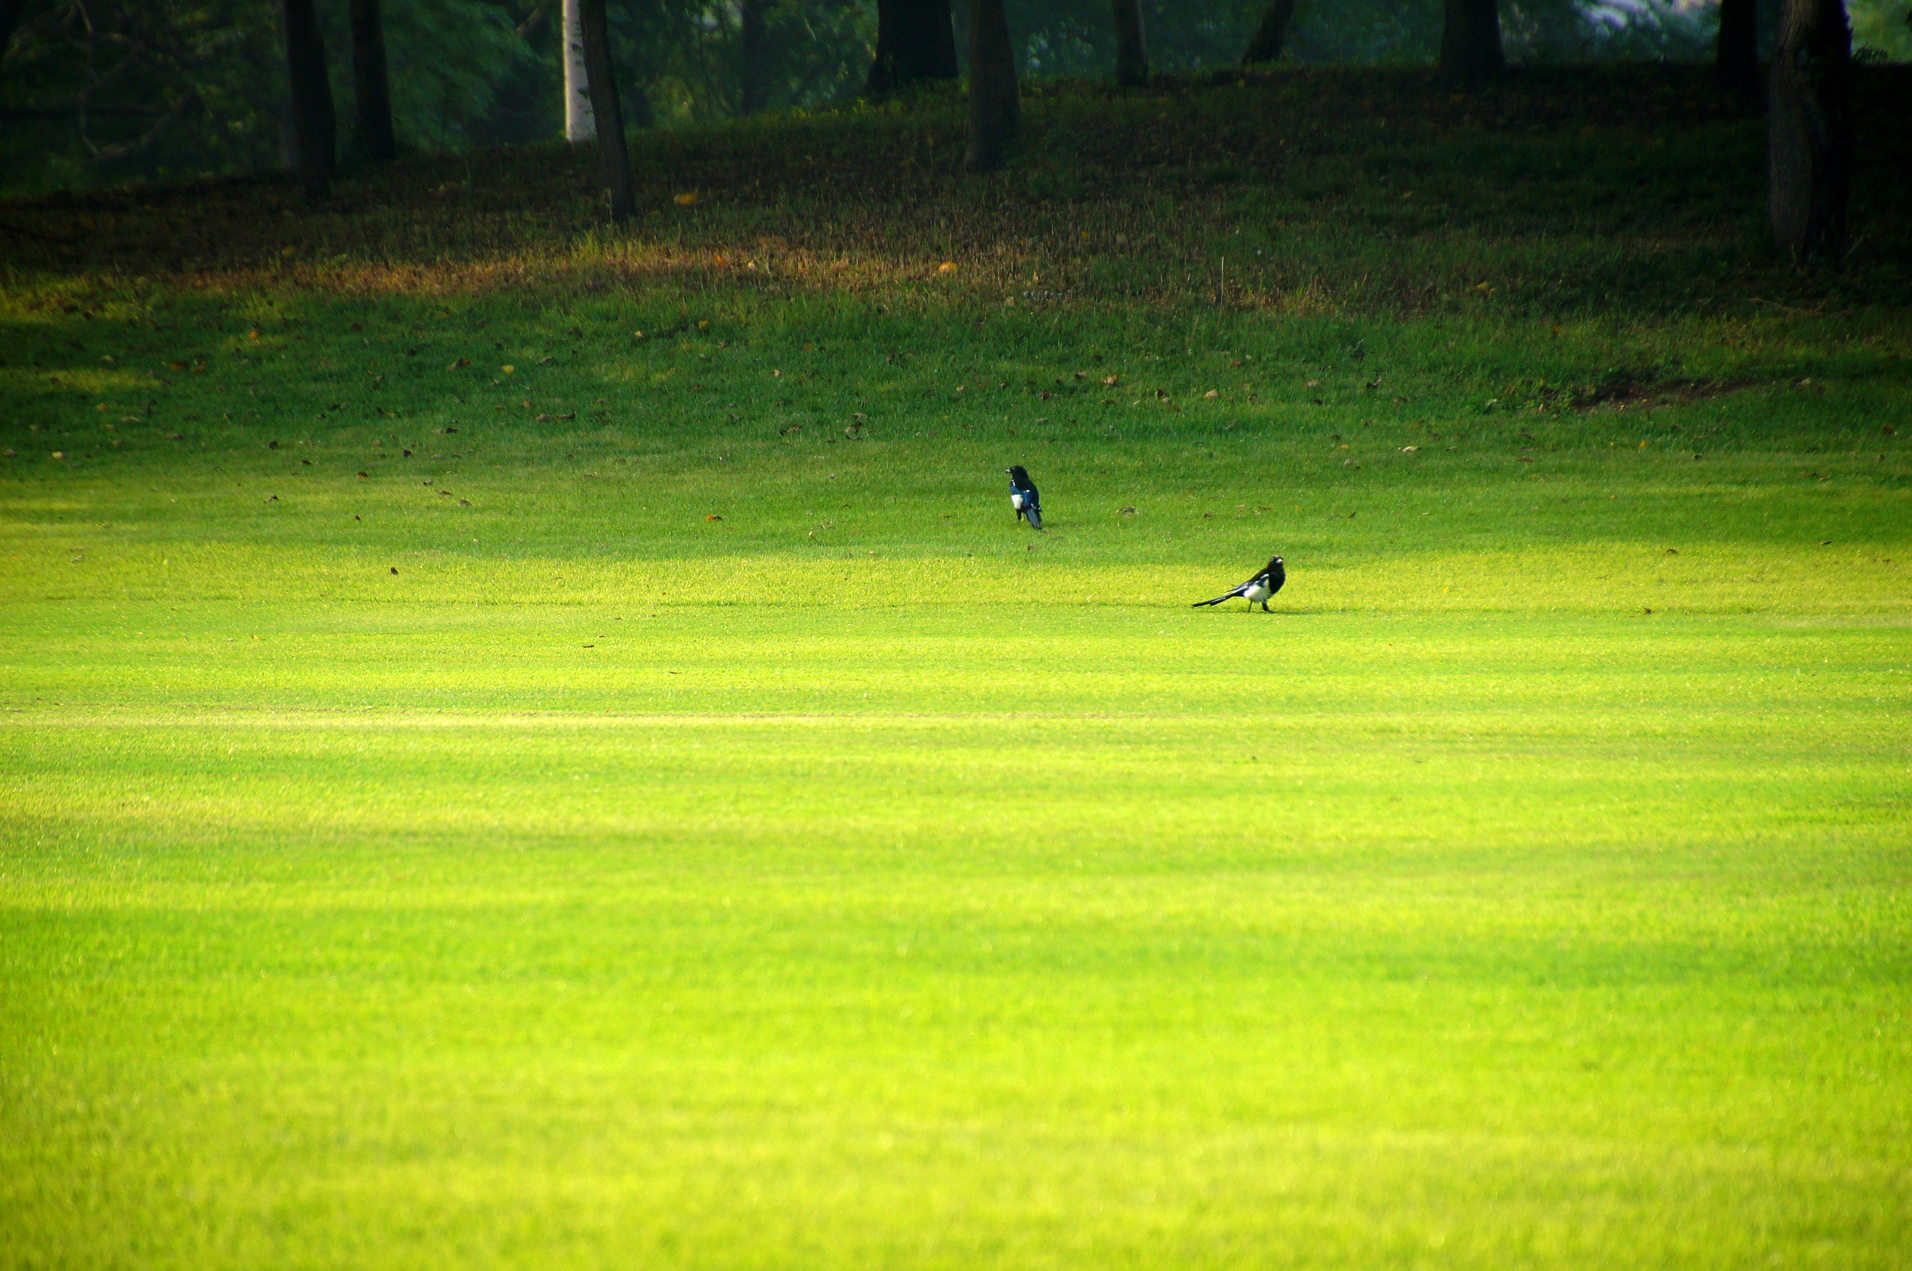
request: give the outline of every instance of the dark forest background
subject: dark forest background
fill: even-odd
[[[275,0],[25,0],[0,69],[0,190],[12,194],[288,166],[291,150],[281,11]],[[744,0],[610,0],[608,9],[626,122],[639,127],[668,127],[738,118],[756,101],[772,111],[841,108],[863,89],[877,36],[875,0],[750,0],[765,20],[770,54],[748,92],[742,34]],[[384,0],[394,119],[401,147],[415,153],[555,140],[562,132],[559,0]],[[1511,0],[1501,6],[1509,60],[1531,64],[1607,59],[1701,61],[1712,57],[1718,5],[1674,0]],[[1443,23],[1440,0],[1301,0],[1283,57],[1305,63],[1411,64],[1434,60]],[[1115,43],[1108,0],[1009,0],[1009,25],[1020,77],[1108,77],[1114,69]],[[1267,0],[1142,0],[1150,66],[1156,73],[1185,73],[1234,65],[1253,33]],[[1861,59],[1912,57],[1907,0],[1857,0],[1849,6]],[[336,100],[348,102],[352,92],[345,0],[322,0],[320,7]],[[1777,5],[1760,5],[1762,53],[1770,46]],[[966,5],[956,4],[957,48],[966,49]],[[342,116],[340,145],[351,146]]]

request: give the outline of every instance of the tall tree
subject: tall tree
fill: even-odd
[[[1120,85],[1132,87],[1146,86],[1149,74],[1141,11],[1140,0],[1112,0],[1113,21],[1117,47],[1116,79]]]
[[[741,0],[740,11],[741,79],[740,112],[745,115],[755,114],[767,107],[769,94],[770,54],[766,17],[771,0]]]
[[[865,85],[865,93],[882,94],[926,81],[957,79],[959,71],[949,0],[878,0],[878,36],[876,53]]]
[[[988,172],[1001,166],[1005,148],[1018,129],[1020,118],[1019,98],[1013,50],[1002,0],[971,0],[970,34],[969,132],[965,166],[971,172]]]
[[[327,57],[314,0],[282,0],[296,165],[304,197],[314,201],[325,198],[336,169],[336,119],[328,72]]]
[[[630,163],[610,50],[610,39],[604,0],[579,0],[581,39],[591,104],[607,184],[611,194],[611,217],[614,222],[626,220],[634,215],[635,206]]]
[[[1721,0],[1716,53],[1716,72],[1722,88],[1746,96],[1752,95],[1757,89],[1759,79],[1757,48],[1757,0]]]
[[[1769,214],[1774,243],[1802,260],[1836,254],[1844,245],[1854,146],[1854,130],[1851,105],[1851,34],[1842,0],[1785,0],[1769,78],[1768,113],[1769,151]]]
[[[1498,0],[1445,0],[1444,21],[1439,64],[1440,77],[1451,82],[1464,83],[1491,78],[1506,70],[1502,46]]]
[[[595,124],[584,48],[582,0],[562,0],[562,54],[565,139],[572,142],[590,140],[595,134]]]
[[[1277,61],[1281,55],[1296,6],[1296,0],[1271,0],[1255,33],[1241,59],[1242,65],[1247,66]]]
[[[349,15],[354,81],[354,147],[361,156],[375,163],[387,163],[397,158],[397,149],[394,132],[380,0],[350,0]]]

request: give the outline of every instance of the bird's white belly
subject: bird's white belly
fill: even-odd
[[[1259,603],[1269,598],[1273,594],[1267,584],[1259,583],[1254,583],[1249,585],[1243,594],[1250,603]]]
[[[1025,497],[1019,493],[1012,493],[1011,498],[1012,507],[1019,512],[1025,508]]]

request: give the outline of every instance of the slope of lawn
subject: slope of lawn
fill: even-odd
[[[1030,93],[1031,141],[1007,174],[976,184],[952,175],[961,104],[949,98],[640,140],[651,214],[630,230],[592,225],[588,159],[556,148],[431,160],[352,178],[319,210],[263,180],[11,204],[0,341],[0,1265],[11,1267],[1902,1267],[1912,1230],[1912,478],[1906,210],[1890,193],[1907,134],[1887,71],[1864,80],[1855,252],[1837,269],[1798,270],[1759,247],[1758,121],[1679,69],[1542,72],[1461,100],[1410,72],[1229,78],[1124,97],[1063,85]],[[1278,553],[1290,575],[1271,612],[1193,608]],[[1043,487],[1045,533],[1013,521],[1002,469],[1021,461]]]

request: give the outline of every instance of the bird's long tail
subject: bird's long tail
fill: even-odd
[[[1206,601],[1194,603],[1191,607],[1201,607],[1217,605],[1240,595],[1239,589]]]
[[[1030,504],[1024,510],[1028,521],[1032,528],[1040,530],[1042,525],[1040,510],[1036,505]]]

